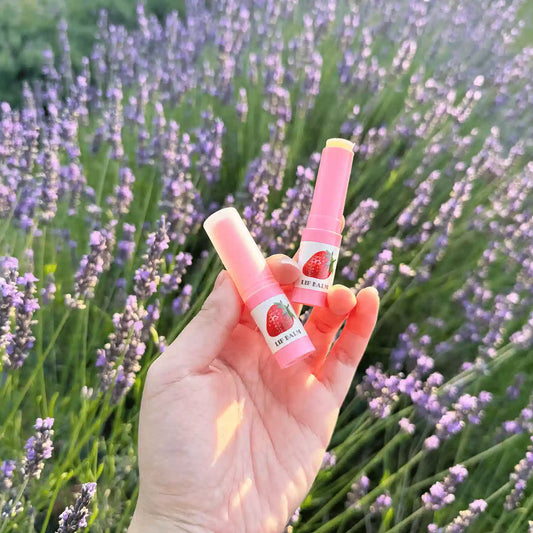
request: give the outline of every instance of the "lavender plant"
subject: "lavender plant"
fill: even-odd
[[[61,20],[57,31],[62,53],[57,57],[45,49],[42,80],[24,87],[20,110],[0,104],[0,531],[126,531],[138,492],[135,447],[141,391],[148,366],[200,308],[219,269],[200,227],[205,217],[224,204],[238,207],[265,253],[295,253],[308,212],[321,150],[327,137],[343,136],[355,142],[354,167],[346,204],[344,238],[336,280],[356,290],[372,284],[381,292],[382,308],[376,332],[339,417],[337,427],[313,488],[289,520],[286,530],[296,533],[380,531],[486,532],[526,530],[533,503],[531,494],[533,410],[533,163],[532,48],[528,42],[528,6],[524,0],[358,2],[273,0],[204,2],[190,0],[182,13],[169,13],[163,21],[137,7],[138,28],[127,30],[101,12],[92,52],[78,73],[71,66],[67,24]]]

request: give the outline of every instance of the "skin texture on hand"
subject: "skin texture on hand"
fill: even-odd
[[[305,327],[316,349],[316,353],[286,369],[280,369],[250,315],[244,306],[229,275],[223,270],[202,309],[168,348],[149,368],[142,399],[139,432],[139,459],[140,481],[138,502],[129,533],[163,532],[280,533],[291,515],[305,497],[318,472],[343,402],[375,324],[379,305],[378,293],[372,288],[364,289],[355,297],[349,289],[338,285],[329,290],[327,307],[313,309]],[[269,265],[290,299],[291,288],[299,273],[297,264],[286,256],[278,255],[268,258]],[[345,327],[330,351],[331,344],[345,319]]]

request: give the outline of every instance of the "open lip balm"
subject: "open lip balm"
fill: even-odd
[[[280,367],[285,368],[312,353],[315,349],[295,311],[268,266],[264,257],[236,209],[231,207],[219,210],[208,217],[204,223],[204,227],[220,258],[236,286],[238,291]]]
[[[300,269],[300,277],[296,283],[292,298],[294,302],[315,306],[326,306],[327,292],[333,283],[342,236],[342,218],[353,159],[353,143],[344,139],[333,138],[327,140],[326,145],[322,152],[310,211],[306,226],[303,231],[298,256],[298,262]]]

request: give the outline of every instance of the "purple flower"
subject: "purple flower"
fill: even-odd
[[[336,456],[334,452],[330,452],[332,453],[326,451],[324,456],[322,462],[320,469],[323,470],[327,470],[333,467],[336,463]]]
[[[431,196],[436,183],[441,175],[440,171],[435,170],[430,173],[428,177],[423,181],[420,184],[415,191],[415,196],[411,202],[400,214],[398,218],[398,224],[405,232],[418,225],[424,212],[431,200]]]
[[[480,499],[478,499],[471,502],[468,509],[460,511],[457,517],[447,525],[441,528],[437,527],[434,523],[428,526],[428,531],[438,533],[462,533],[467,530],[473,523],[487,508],[487,501]]]
[[[355,210],[346,217],[343,241],[343,254],[346,255],[356,248],[370,228],[379,204],[376,200],[369,198],[362,201]]]
[[[242,122],[246,122],[248,111],[248,105],[246,89],[241,87],[239,90],[239,96],[238,101],[235,107],[238,119]]]
[[[151,233],[146,242],[149,248],[146,254],[143,255],[143,264],[135,271],[135,278],[134,291],[137,297],[141,300],[147,300],[156,290],[160,280],[160,268],[163,261],[163,253],[168,247],[169,239],[168,232],[168,226],[164,216],[160,220],[157,232]]]
[[[127,167],[120,167],[118,175],[118,184],[115,188],[114,195],[107,198],[107,202],[110,206],[114,217],[118,219],[120,216],[128,213],[130,205],[133,199],[133,195],[132,188],[135,178],[131,170]]]
[[[59,176],[60,166],[58,157],[56,151],[56,147],[47,142],[40,158],[42,168],[41,181],[42,179],[41,189],[40,218],[45,223],[50,222],[54,217],[57,210],[57,206],[59,183]]]
[[[396,268],[392,263],[393,254],[391,250],[384,248],[375,257],[372,265],[365,273],[361,279],[356,283],[356,291],[366,287],[373,286],[382,294],[386,291],[390,284],[390,280],[396,269]]]
[[[224,124],[219,118],[214,118],[210,110],[201,114],[205,125],[196,131],[197,139],[195,150],[198,154],[198,161],[196,167],[198,174],[206,179],[208,184],[212,184],[219,181],[222,157],[222,143],[225,130]]]
[[[413,323],[407,327],[406,331],[399,335],[398,344],[391,352],[391,362],[394,369],[399,371],[405,365],[411,370],[415,370],[415,376],[421,377],[428,373],[433,367],[434,363],[427,353],[427,348],[431,343],[431,337],[419,334],[419,327]]]
[[[96,482],[90,482],[82,485],[80,490],[73,505],[67,507],[59,516],[59,526],[56,533],[73,533],[79,530],[87,527],[90,514],[89,505],[96,492]]]
[[[369,366],[362,381],[357,387],[357,393],[367,399],[371,413],[375,416],[381,418],[385,418],[389,416],[393,407],[399,398],[401,378],[395,375],[391,376],[386,375],[382,370],[380,366]]]
[[[34,436],[30,437],[25,445],[26,455],[22,462],[22,474],[27,479],[33,477],[39,480],[44,466],[44,461],[52,456],[53,444],[51,439],[54,432],[52,428],[54,422],[54,418],[37,418],[35,425],[35,432]]]
[[[507,511],[510,511],[519,507],[520,503],[523,499],[527,483],[533,474],[533,437],[530,438],[532,444],[529,445],[525,456],[515,467],[510,476],[510,480],[514,485],[510,493],[507,495],[504,506]]]
[[[300,507],[298,507],[291,516],[283,533],[291,533],[292,531],[292,527],[290,527],[294,525],[299,521],[300,517]]]
[[[123,266],[127,264],[131,259],[135,251],[135,233],[136,229],[134,225],[125,223],[123,225],[122,239],[118,241],[117,247],[117,251],[116,260],[117,264]]]
[[[123,119],[122,104],[123,96],[121,83],[116,81],[116,86],[108,88],[107,92],[108,104],[105,114],[104,122],[106,126],[105,134],[105,138],[109,143],[111,148],[109,156],[112,159],[121,160],[124,156],[124,151],[122,141],[122,135]]]
[[[110,334],[108,340],[103,349],[98,349],[96,365],[99,369],[102,389],[105,392],[112,388],[112,401],[117,402],[127,392],[134,382],[136,374],[140,369],[139,361],[145,350],[144,333],[146,327],[145,323],[148,313],[138,302],[136,296],[130,295],[127,299],[124,311],[113,316],[114,331]]]
[[[16,462],[12,460],[6,460],[1,463],[0,468],[0,493],[7,491],[12,487],[13,483],[12,478],[13,478],[13,474],[16,468]]]
[[[20,368],[23,364],[35,342],[35,338],[32,334],[32,327],[36,322],[33,318],[34,313],[39,307],[38,301],[34,296],[36,290],[35,283],[37,280],[32,273],[27,273],[17,279],[17,284],[23,286],[19,296],[15,294],[10,289],[11,298],[16,297],[16,302],[14,306],[15,312],[15,329],[13,333],[5,335],[8,340],[4,356],[2,358],[5,368],[10,369],[15,369]]]
[[[181,252],[174,257],[174,264],[172,268],[172,272],[168,274],[164,274],[161,279],[162,289],[162,293],[165,294],[178,290],[179,287],[186,272],[188,267],[192,265],[192,254]]]
[[[404,417],[405,418],[400,419],[399,424],[400,429],[404,432],[411,435],[415,432],[415,425],[409,421],[410,420]]]
[[[482,406],[485,404],[476,397],[465,394],[459,398],[458,402],[453,405],[454,409],[445,411],[436,424],[436,435],[441,442],[462,431],[467,421],[469,421],[474,424],[479,424],[483,415]]]
[[[47,305],[51,302],[55,300],[55,296],[57,288],[54,282],[54,277],[52,273],[47,276],[47,280],[41,292],[42,301],[43,305]]]
[[[11,317],[17,306],[21,303],[23,298],[22,293],[19,289],[16,282],[19,276],[18,271],[18,259],[11,257],[0,257],[0,349],[4,349],[10,342],[12,337],[10,332],[11,328]],[[4,362],[5,355],[2,359]]]
[[[75,279],[73,290],[73,295],[69,294],[65,294],[65,302],[68,307],[73,308],[81,309],[85,308],[85,300],[94,298],[94,290],[101,274],[108,269],[111,263],[111,251],[114,245],[115,239],[115,224],[109,224],[107,228],[92,231],[89,239],[90,252],[82,257]]]
[[[392,500],[390,495],[387,490],[385,493],[378,496],[374,503],[370,504],[369,510],[370,514],[380,514],[389,509],[392,505]]]
[[[172,305],[172,309],[175,315],[182,315],[188,311],[190,307],[191,300],[192,294],[192,287],[190,284],[186,284],[183,288],[179,296],[173,300]]]
[[[279,86],[272,85],[266,89],[265,99],[263,102],[263,109],[268,112],[276,118],[284,123],[290,122],[292,113],[291,111],[290,98],[290,94],[288,90]]]
[[[533,344],[533,311],[532,311],[527,321],[519,331],[515,331],[510,338],[511,342],[516,345],[525,350],[530,349]]]
[[[424,440],[424,448],[428,450],[434,450],[439,448],[440,446],[440,442],[439,438],[435,435],[433,435]]]
[[[166,216],[169,226],[168,233],[171,240],[183,245],[188,234],[190,234],[200,221],[203,209],[200,195],[192,181],[191,170],[191,157],[193,149],[193,145],[188,134],[179,137],[179,127],[175,121],[170,121],[165,136],[161,162],[162,182],[162,190],[159,208]]]
[[[346,506],[347,508],[350,507],[357,509],[359,508],[359,500],[365,496],[368,492],[370,484],[370,480],[367,476],[363,474],[356,482],[352,484],[351,488],[347,495]]]
[[[449,473],[442,482],[437,482],[430,487],[429,491],[423,494],[421,498],[425,508],[429,510],[438,511],[451,503],[456,499],[454,494],[458,485],[464,481],[468,475],[468,472],[464,466],[460,465],[449,468]]]

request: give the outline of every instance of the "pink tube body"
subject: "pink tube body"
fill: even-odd
[[[307,356],[315,350],[301,322],[281,287],[272,274],[264,257],[251,236],[238,212],[233,208],[225,208],[214,213],[204,221],[204,227],[219,256],[235,284],[237,289],[280,367],[284,368]]]
[[[341,242],[342,218],[353,159],[353,144],[343,139],[329,139],[322,153],[311,208],[306,227],[303,231],[298,257],[298,262],[301,272],[293,293],[293,301],[312,306],[326,306],[327,292],[333,283]]]

